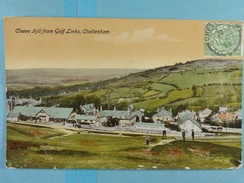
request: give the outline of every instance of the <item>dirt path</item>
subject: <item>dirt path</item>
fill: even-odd
[[[24,125],[38,127],[42,127],[47,128],[47,127],[63,133],[64,133],[66,134],[62,136],[69,135],[71,135],[77,133],[75,130],[68,129],[70,128],[66,126],[61,126],[47,125],[43,124],[31,123],[23,122],[19,123],[15,122],[17,123],[12,122],[12,123],[20,125]]]
[[[58,128],[60,129],[55,129],[57,130],[66,134],[66,135],[63,136],[73,135],[71,134],[76,134],[77,132],[64,128]]]
[[[152,148],[158,145],[165,145],[170,143],[176,140],[174,139],[168,139],[170,140],[164,139],[166,140],[161,140],[161,141],[155,144],[151,144],[149,145],[150,147],[148,150],[150,151]]]

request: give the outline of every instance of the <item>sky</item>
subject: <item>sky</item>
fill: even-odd
[[[143,69],[159,67],[204,58],[204,29],[207,21],[179,20],[131,19],[98,19],[66,18],[34,18],[14,17],[5,19],[5,43],[6,69],[46,68],[139,68]],[[110,31],[106,34],[84,34],[82,30],[97,30]],[[69,29],[76,30],[80,30],[80,34],[72,33],[66,33]],[[39,28],[42,33],[36,34],[32,31]],[[53,33],[43,33],[44,30],[53,30]],[[61,34],[64,28],[64,34]],[[29,29],[30,33],[26,33]]]

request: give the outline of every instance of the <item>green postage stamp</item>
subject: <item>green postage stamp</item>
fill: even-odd
[[[232,23],[214,22],[210,22],[206,24],[205,31],[205,56],[237,56],[237,57],[242,55],[242,27],[243,25],[239,23]]]

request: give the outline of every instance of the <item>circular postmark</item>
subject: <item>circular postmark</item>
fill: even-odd
[[[241,54],[242,31],[242,25],[238,24],[234,24],[220,23],[211,22],[206,25],[205,30],[205,52],[209,53],[210,55],[223,56],[230,56],[235,54],[236,56],[240,56]]]

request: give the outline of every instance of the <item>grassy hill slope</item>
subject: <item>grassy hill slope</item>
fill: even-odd
[[[241,107],[242,83],[242,60],[226,60],[206,59],[204,60],[189,61],[185,63],[178,63],[174,65],[161,67],[129,74],[123,77],[104,80],[100,80],[95,82],[88,82],[84,84],[69,85],[69,86],[42,88],[40,87],[32,89],[18,91],[21,97],[26,97],[31,95],[33,97],[43,97],[46,105],[52,105],[59,104],[62,106],[72,106],[72,101],[83,104],[89,102],[93,102],[92,97],[95,100],[97,105],[103,105],[104,109],[108,108],[112,109],[115,105],[119,109],[126,109],[129,104],[133,104],[135,109],[143,108],[149,111],[156,111],[158,107],[164,106],[173,107],[181,105],[184,105],[190,108],[198,110],[213,106],[227,105],[234,110]],[[12,94],[9,90],[8,96]],[[82,100],[75,100],[80,97]],[[194,85],[196,89],[192,89]],[[90,100],[85,99],[90,97]]]
[[[6,75],[7,85],[10,89],[12,88],[19,89],[23,89],[26,87],[31,88],[35,86],[51,86],[64,85],[64,86],[96,81],[110,79],[110,78],[119,77],[127,75],[131,73],[142,71],[141,69],[85,69],[87,68],[79,69],[66,69],[45,68],[41,69],[29,69],[7,70]]]

